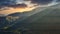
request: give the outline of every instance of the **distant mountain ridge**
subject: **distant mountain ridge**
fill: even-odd
[[[9,27],[5,30],[8,31],[13,31],[11,30],[15,31],[16,30],[22,32],[20,33],[29,34],[31,33],[36,34],[36,33],[41,34],[41,32],[45,34],[44,32],[45,32],[49,33],[47,32],[52,33],[53,31],[53,34],[58,33],[60,32],[59,29],[60,31],[60,4],[58,4],[53,6],[40,8],[34,10],[30,12],[24,13],[17,13],[19,12],[11,14],[10,14],[7,16],[5,17],[12,16],[13,18],[17,16],[19,17],[16,21],[10,22],[12,23],[8,25]],[[9,22],[4,22],[7,23],[11,23]],[[21,18],[20,19],[20,17],[21,17]],[[0,17],[0,19],[1,19],[1,18]],[[4,17],[4,19],[5,19],[5,18]],[[4,26],[3,25],[3,27],[4,27]],[[6,25],[6,27],[7,27],[7,26]],[[56,33],[56,31],[57,31],[57,32]]]
[[[15,24],[17,26],[19,24],[21,27],[26,27],[27,29],[32,28],[33,30],[35,29],[38,30],[39,29],[39,30],[46,30],[47,29],[47,30],[50,30],[50,29],[53,30],[54,29],[55,30],[55,28],[58,30],[58,29],[60,26],[59,25],[60,23],[59,22],[60,22],[60,8],[59,5],[56,5],[52,7],[49,7],[46,9],[38,13],[36,13],[36,14],[32,15],[29,17],[21,21],[17,21],[17,23]],[[54,26],[53,29],[52,26]],[[58,26],[57,28],[55,26]],[[15,27],[18,28],[18,27]],[[23,25],[25,25],[23,26]],[[20,19],[19,19],[20,20]],[[58,22],[58,23],[57,22]],[[57,24],[56,23],[57,23]],[[58,25],[57,24],[58,24]],[[34,28],[33,27],[34,27]],[[52,29],[51,28],[52,28]]]

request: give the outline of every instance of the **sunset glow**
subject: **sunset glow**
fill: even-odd
[[[42,0],[41,2],[40,0],[17,0],[15,1],[13,0],[12,2],[9,3],[9,2],[6,1],[6,3],[3,2],[3,3],[1,3],[2,4],[0,7],[2,6],[2,8],[0,9],[0,15],[7,15],[12,13],[16,13],[16,12],[26,12],[26,11],[30,11],[38,7],[48,7],[48,6],[56,5],[56,2],[57,0],[53,0],[53,1],[51,1],[49,0],[48,2],[46,2],[48,0],[44,1]],[[50,1],[51,3],[49,3]],[[15,5],[14,2],[15,2]],[[13,2],[13,3],[12,3]],[[4,5],[3,4],[4,4]],[[3,5],[3,6],[2,5]]]
[[[17,12],[21,12],[30,11],[36,8],[37,7],[30,6],[29,7],[23,8],[15,7],[17,8],[9,7],[9,9],[4,10],[0,10],[0,14],[7,14],[5,15]]]

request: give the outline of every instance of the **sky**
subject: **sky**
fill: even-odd
[[[0,0],[0,15],[5,15],[17,12],[21,12],[30,11],[38,7],[44,7],[54,5],[58,2],[60,1],[60,0]]]

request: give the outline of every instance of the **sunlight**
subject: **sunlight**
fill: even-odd
[[[25,8],[21,8],[15,7],[17,8],[9,7],[9,10],[8,8],[5,10],[0,10],[0,14],[5,14],[5,15],[18,12],[23,12],[30,11],[36,8],[37,7],[30,6]]]

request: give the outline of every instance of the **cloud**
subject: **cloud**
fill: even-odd
[[[57,1],[55,2],[60,2],[60,0],[23,0],[26,1],[31,1],[31,3],[40,5],[44,5]]]
[[[20,8],[26,8],[27,6],[28,5],[24,3],[18,4],[17,5],[15,0],[0,0],[0,12],[4,10],[9,10],[13,8],[13,9],[18,8],[22,9]]]
[[[48,4],[54,0],[16,0],[16,1],[15,0],[2,0],[0,1],[0,14],[4,14],[5,15],[5,14],[11,14],[11,13],[15,13],[15,12],[25,12],[25,11],[30,11],[38,7],[41,7],[42,6],[42,7],[45,6],[46,4]],[[42,5],[44,5],[42,6]],[[12,12],[11,12],[12,11]]]
[[[30,1],[32,2],[30,3],[42,4],[42,5],[50,3],[50,2],[54,0],[28,0]],[[26,1],[28,1],[26,0],[24,0]]]
[[[10,1],[8,2],[6,1],[3,2],[3,0],[0,5],[0,14],[4,14],[4,15],[7,15],[12,13],[15,13],[15,12],[25,12],[25,11],[30,11],[34,9],[37,8],[35,7],[36,5],[33,6],[33,5],[29,4],[29,2],[25,2],[25,3],[22,2],[22,3],[17,3],[17,4],[14,2],[14,3],[11,3]],[[6,2],[5,4],[4,2]],[[21,2],[21,1],[18,1]],[[10,2],[10,3],[9,3]]]
[[[0,5],[11,5],[17,3],[13,0],[0,0]]]
[[[59,1],[60,1],[60,0],[56,0]]]
[[[16,7],[23,8],[27,7],[27,5],[23,3],[19,4],[18,3],[17,5],[15,0],[0,0],[0,9],[6,7],[11,7],[15,8]]]
[[[19,8],[22,9],[27,8],[27,5],[23,3],[22,4],[18,4],[12,5],[6,5],[0,6],[0,13],[2,11],[7,12],[4,10],[7,10],[9,12],[8,10],[13,11],[14,8],[14,12],[16,10],[17,11],[19,11],[15,9]]]
[[[27,5],[23,3],[21,4],[10,5],[7,7],[13,7],[14,8],[18,7],[19,8],[23,8],[27,7]]]

